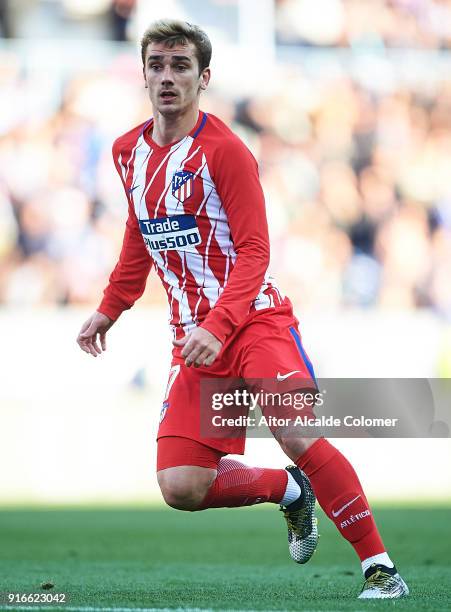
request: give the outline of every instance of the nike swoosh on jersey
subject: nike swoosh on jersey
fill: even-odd
[[[347,503],[338,510],[336,511],[332,510],[332,514],[335,518],[337,517],[356,500],[362,496],[360,494],[354,498]]]
[[[298,370],[294,371],[281,375],[279,371],[277,374],[277,381],[282,381],[295,374],[301,372]]]
[[[136,185],[128,189],[128,193],[131,194],[135,189],[139,187],[139,185]]]

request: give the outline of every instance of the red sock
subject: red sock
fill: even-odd
[[[232,459],[224,458],[219,461],[217,476],[201,505],[200,509],[219,507],[230,507],[247,506],[265,502],[279,503],[285,493],[288,477],[286,470],[282,469],[252,468]]]
[[[308,475],[319,503],[326,514],[335,524],[342,536],[350,542],[361,560],[386,551],[378,531],[367,500],[355,470],[344,456],[332,445],[325,439],[321,438],[317,441],[302,455],[298,459],[296,464]]]

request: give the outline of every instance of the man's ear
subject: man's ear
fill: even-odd
[[[145,69],[143,66],[143,76],[145,84],[145,88],[149,87],[147,85],[145,74]]]
[[[211,75],[210,67],[209,69],[208,67],[202,71],[201,76],[200,87],[202,90],[206,90],[208,86]]]

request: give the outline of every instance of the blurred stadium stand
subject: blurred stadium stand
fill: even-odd
[[[10,382],[0,392],[5,429],[19,434],[32,407],[40,434],[58,436],[58,404],[70,397],[71,416],[86,396],[79,383],[93,370],[85,355],[74,356],[74,339],[84,316],[98,303],[121,244],[127,205],[109,153],[113,139],[152,114],[143,86],[137,39],[151,19],[171,15],[201,24],[213,40],[213,79],[201,107],[220,116],[243,138],[258,159],[266,197],[272,244],[272,271],[306,323],[307,342],[323,376],[351,375],[352,364],[359,361],[355,376],[451,376],[451,0],[167,0],[163,3],[129,0],[0,0],[0,319],[5,361],[2,375]],[[22,467],[29,477],[12,478],[1,488],[9,499],[68,499],[61,470],[52,486],[48,468],[60,461],[58,451],[33,440],[27,441],[42,460]],[[130,410],[139,411],[155,397],[155,419],[165,374],[156,374],[147,341],[139,352],[135,355],[121,380],[129,389]],[[94,454],[102,431],[110,433],[105,453],[113,452],[116,432],[124,431],[122,420],[108,429],[105,398],[90,378]],[[167,298],[152,275],[140,304],[161,313]],[[101,492],[99,463],[99,483],[82,479],[70,490],[74,500],[86,486]],[[12,435],[3,447],[4,459],[23,456]],[[117,460],[123,472],[112,497],[123,495],[129,471]],[[115,379],[120,366],[94,364],[105,369],[105,381]],[[118,327],[120,351],[130,351],[130,341]],[[22,374],[35,369],[35,383],[21,386]],[[160,351],[166,339],[159,326],[154,346]],[[55,337],[71,348],[55,355]],[[439,467],[449,455],[449,444],[435,459]],[[334,355],[344,363],[345,375],[331,362]],[[451,495],[438,481],[433,494]],[[381,483],[369,491],[390,495]],[[146,401],[132,394],[146,386]],[[130,435],[126,453],[139,446]],[[143,480],[130,496],[149,487]],[[411,472],[411,494],[419,473]],[[73,436],[62,445],[76,448]],[[38,482],[38,472],[46,473],[45,483]],[[28,345],[27,360],[20,350]],[[143,444],[152,444],[150,433]],[[18,346],[17,329],[23,334]]]
[[[244,54],[241,71],[234,70],[233,90],[226,53],[215,53],[212,89],[202,105],[226,119],[256,153],[266,194],[273,245],[273,271],[301,310],[354,306],[368,308],[429,308],[445,318],[451,317],[451,91],[449,46],[451,42],[451,1],[389,1],[285,0],[276,3],[274,13],[278,63],[265,67],[258,87],[249,88],[247,72],[261,59]],[[136,36],[137,11],[133,1],[38,1],[2,2],[2,33],[7,36],[0,47],[0,254],[0,299],[3,304],[96,304],[119,249],[125,203],[110,160],[110,143],[121,132],[151,115],[141,82],[139,61],[134,43],[109,43],[105,40]],[[204,21],[212,22],[213,33],[226,23],[224,38],[231,46],[238,31],[240,2],[202,2]],[[199,18],[199,2],[178,2],[181,16]],[[164,301],[161,292],[149,291],[144,299],[148,303]]]

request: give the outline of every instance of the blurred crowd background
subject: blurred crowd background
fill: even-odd
[[[225,120],[245,141],[259,160],[261,179],[266,195],[272,244],[272,270],[280,286],[303,311],[354,307],[411,310],[427,307],[445,319],[451,319],[451,79],[449,51],[451,44],[451,0],[260,0],[270,18],[272,61],[246,51],[242,63],[232,62],[224,48],[239,44],[244,0],[169,0],[157,11],[154,2],[127,0],[0,0],[0,290],[0,302],[6,305],[96,305],[119,253],[127,205],[114,170],[110,150],[113,139],[152,114],[143,86],[136,42],[149,20],[163,15],[181,17],[203,25],[219,45],[214,53],[212,86],[201,106]],[[164,304],[165,297],[153,278],[142,302]],[[259,84],[248,84],[254,66],[258,66]]]

